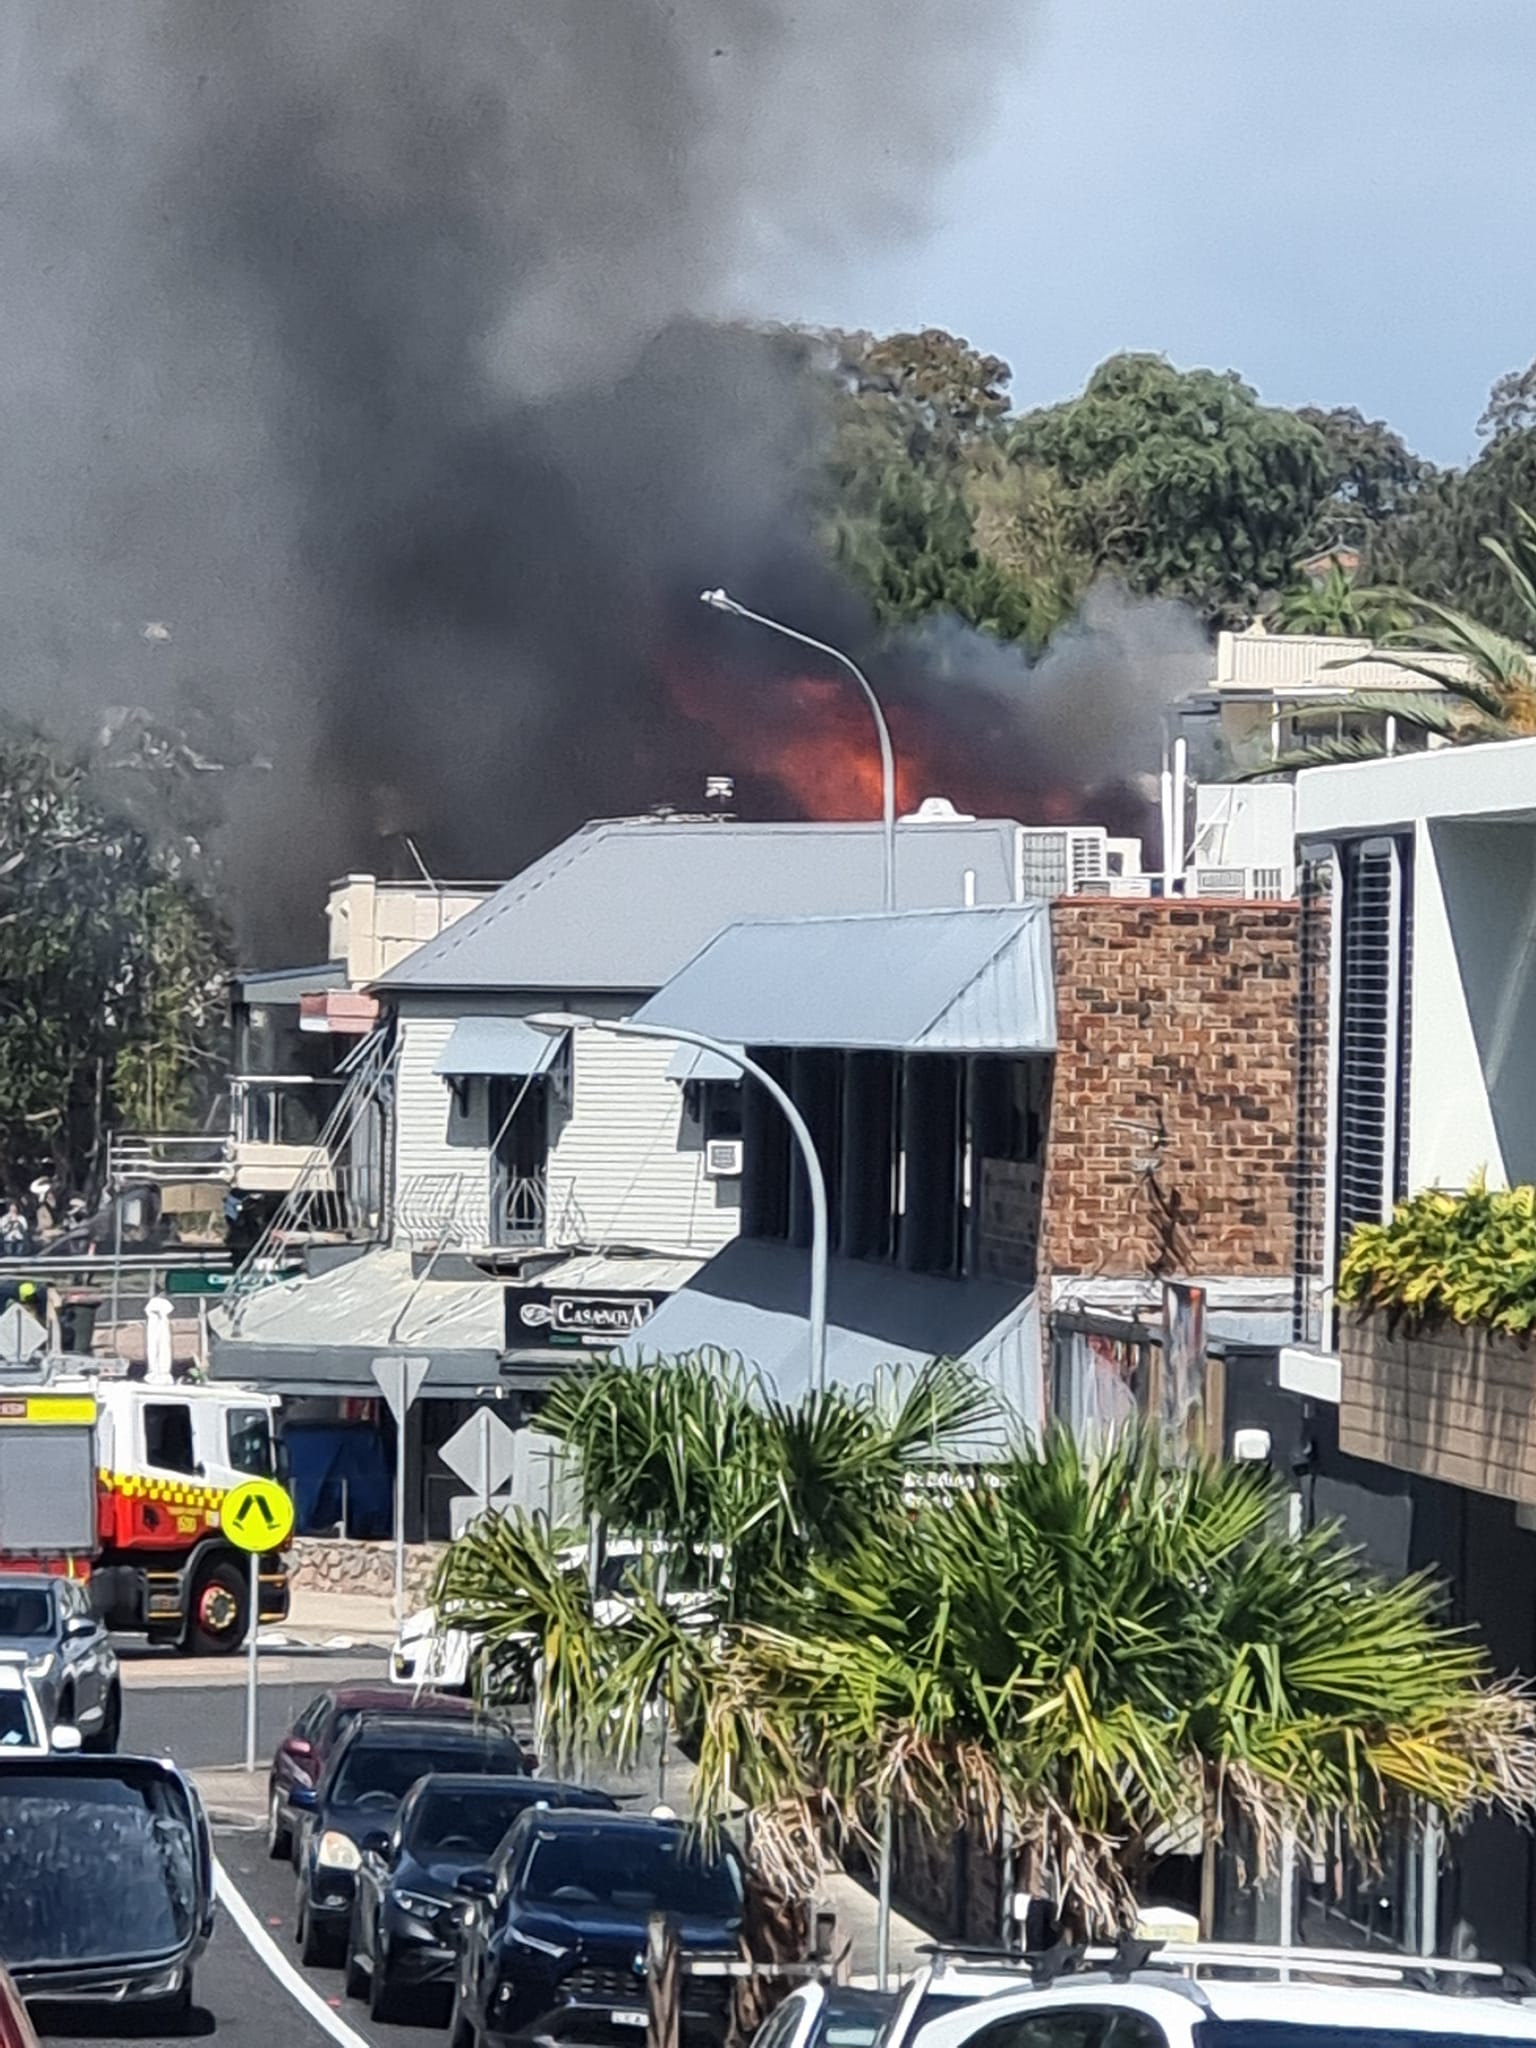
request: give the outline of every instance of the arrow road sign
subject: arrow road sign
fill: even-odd
[[[252,1478],[225,1494],[220,1513],[221,1527],[224,1534],[235,1546],[253,1553],[262,1553],[280,1549],[292,1534],[295,1518],[294,1505],[288,1493],[273,1481]]]
[[[415,1400],[428,1373],[430,1359],[423,1357],[381,1356],[372,1360],[371,1371],[397,1424],[403,1424],[405,1414]]]
[[[516,1434],[491,1408],[480,1408],[440,1447],[439,1456],[455,1475],[487,1502],[510,1480],[517,1462]]]

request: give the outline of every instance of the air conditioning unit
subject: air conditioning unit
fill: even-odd
[[[1019,875],[1022,895],[1049,898],[1100,890],[1108,874],[1108,836],[1103,826],[1054,828],[1022,827],[1020,834]]]
[[[1195,868],[1186,879],[1186,894],[1197,897],[1233,900],[1283,900],[1289,894],[1286,871],[1280,867],[1214,868]]]
[[[736,1178],[742,1174],[744,1162],[744,1144],[740,1138],[708,1140],[705,1146],[704,1169],[706,1176],[715,1179]]]
[[[1077,893],[1096,894],[1106,893],[1112,898],[1142,899],[1151,898],[1153,891],[1153,877],[1143,874],[1129,875],[1111,875],[1105,885],[1088,885]]]

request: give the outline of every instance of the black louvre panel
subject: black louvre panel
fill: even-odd
[[[1406,1082],[1403,985],[1402,908],[1406,893],[1402,850],[1395,842],[1376,840],[1346,847],[1343,854],[1343,925],[1340,964],[1338,1075],[1337,1226],[1341,1246],[1358,1223],[1385,1221],[1407,1159],[1399,1154],[1399,1099]]]

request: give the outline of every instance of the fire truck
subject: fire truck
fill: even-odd
[[[109,1627],[198,1654],[234,1653],[246,1638],[250,1600],[249,1562],[220,1533],[220,1506],[227,1491],[252,1476],[276,1476],[275,1397],[247,1388],[105,1378],[71,1358],[30,1360],[23,1375],[0,1373],[0,1569],[49,1571],[89,1579],[93,1605]],[[289,1610],[286,1559],[277,1552],[260,1559],[260,1620],[282,1620]]]

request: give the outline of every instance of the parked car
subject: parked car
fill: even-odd
[[[346,1989],[353,1998],[367,1996],[372,2019],[395,2018],[404,1993],[441,1989],[451,2000],[464,1900],[457,1887],[466,1872],[489,1862],[514,1821],[533,1806],[618,1811],[615,1800],[597,1789],[525,1776],[497,1777],[439,1773],[418,1780],[401,1805],[393,1831],[380,1830],[364,1835],[346,1958]]]
[[[19,1992],[6,1970],[0,1965],[0,2048],[38,2048],[38,2043]]]
[[[170,1763],[158,1759],[76,1755],[14,1760],[8,1751],[0,1757],[0,1950],[16,1988],[25,1999],[64,1998],[138,2007],[139,2031],[184,2017],[192,2004],[194,1967],[212,1932],[214,1910],[212,1845],[203,1805],[192,1783]]]
[[[884,2048],[885,2032],[900,2002],[899,1993],[869,1990],[843,1984],[812,1982],[797,1987],[768,2015],[752,2038],[751,2048]]]
[[[467,1717],[452,1719],[404,1714],[385,1716],[366,1714],[357,1718],[336,1746],[316,1789],[292,1788],[289,1809],[303,1814],[298,1856],[296,1934],[305,1964],[340,1963],[351,1918],[364,1837],[391,1829],[401,1803],[418,1778],[433,1772],[515,1775],[526,1773],[527,1759],[515,1736],[504,1728]]]
[[[318,1783],[335,1745],[359,1717],[371,1712],[420,1713],[436,1718],[469,1718],[475,1711],[467,1700],[428,1692],[406,1701],[399,1691],[374,1684],[333,1687],[314,1696],[275,1749],[268,1778],[268,1849],[272,1859],[296,1861],[297,1835],[288,1795],[296,1787],[312,1790]]]
[[[624,2048],[646,2024],[645,1939],[650,1916],[663,1913],[676,1922],[682,1946],[694,1954],[738,1955],[743,1907],[742,1872],[736,1853],[727,1843],[711,1854],[678,1821],[636,1815],[534,1810],[515,1823],[489,1871],[466,1873],[459,1885],[471,1900],[463,1928],[452,2021],[452,2048],[521,2036],[524,2041]],[[688,1976],[682,1992],[682,2039],[719,2048],[730,2006],[730,1979]]]
[[[598,1568],[596,1618],[609,1626],[623,1620],[631,1610],[625,1592],[646,1561],[658,1562],[657,1589],[666,1605],[678,1614],[706,1621],[713,1608],[713,1595],[698,1569],[682,1569],[669,1547],[653,1540],[624,1537],[607,1539]],[[430,1687],[442,1693],[469,1693],[478,1640],[474,1633],[455,1625],[452,1605],[441,1611],[430,1605],[405,1618],[390,1656],[390,1677],[401,1687]],[[583,1547],[561,1552],[562,1571],[579,1578],[589,1570],[589,1554]],[[724,1568],[724,1549],[718,1545],[706,1547],[717,1571]],[[528,1637],[530,1667],[534,1638]]]
[[[1167,1967],[1096,1975],[993,1995],[926,2024],[916,2038],[916,2048],[1414,2048],[1515,2048],[1536,2041],[1536,2017],[1511,1998],[1470,1998],[1391,1986],[1275,1981],[1279,1968],[1305,1969],[1306,1950],[1298,1948],[1260,1980],[1241,1960],[1242,1949],[1218,1966],[1224,1974],[1195,1982]],[[1382,1951],[1357,1956],[1362,1978]],[[1411,1970],[1415,1958],[1383,1957]]]
[[[60,1722],[78,1727],[86,1749],[107,1752],[116,1749],[121,1729],[122,1701],[118,1661],[106,1628],[92,1610],[85,1582],[37,1573],[0,1574],[0,1657],[23,1662],[49,1726]]]
[[[896,2008],[887,2025],[880,2048],[910,2048],[918,2032],[933,2020],[1000,1993],[1017,1991],[1034,1983],[1024,1958],[1011,1959],[1000,1954],[983,1959],[939,1952],[932,1962],[919,1968],[899,1995]]]
[[[25,1665],[18,1659],[0,1659],[0,1763],[77,1751],[82,1747],[79,1731],[71,1724],[56,1721],[51,1726]]]

